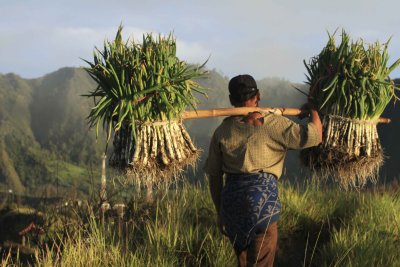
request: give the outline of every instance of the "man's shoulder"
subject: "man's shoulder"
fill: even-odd
[[[234,124],[236,119],[233,117],[226,117],[228,118],[224,118],[222,122],[216,127],[214,131],[214,135],[218,135],[218,136],[229,130]]]
[[[280,115],[273,113],[269,113],[264,117],[265,122],[268,122],[265,124],[282,125],[286,125],[295,123],[294,121],[282,115]]]
[[[230,127],[235,124],[238,120],[240,120],[238,116],[231,116],[224,118],[220,125],[219,124],[218,128]]]

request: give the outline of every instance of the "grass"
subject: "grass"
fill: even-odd
[[[167,190],[157,190],[151,203],[146,202],[146,192],[127,189],[117,194],[111,204],[121,201],[127,204],[126,214],[119,225],[116,215],[111,212],[101,221],[96,208],[88,203],[78,206],[54,210],[54,217],[59,218],[59,227],[38,246],[30,262],[40,266],[236,266],[236,259],[228,240],[219,233],[215,223],[215,213],[208,191],[208,187],[204,185],[185,183],[181,186]],[[296,186],[280,182],[280,193],[283,208],[279,225],[279,241],[276,261],[279,266],[400,266],[398,255],[400,244],[400,192],[391,190],[371,190],[364,192],[344,192],[337,189],[317,189],[311,186]],[[11,254],[5,252],[0,266],[21,265],[25,262]]]
[[[49,173],[51,173],[54,179],[58,179],[60,186],[69,187],[75,184],[79,184],[79,189],[85,191],[89,191],[91,187],[90,180],[87,173],[94,172],[89,175],[95,175],[100,176],[99,170],[95,169],[89,170],[88,167],[80,166],[61,160],[54,159],[48,161],[47,166]]]
[[[354,211],[354,215],[346,221],[349,226],[334,230],[332,234],[332,241],[323,248],[322,252],[327,261],[323,266],[329,266],[328,261],[339,262],[346,266],[400,266],[399,252],[400,246],[400,201],[399,194],[397,191],[397,195],[392,195],[385,193],[376,194],[371,197],[367,195],[361,195],[358,199],[358,209]],[[338,264],[333,266],[339,266]]]

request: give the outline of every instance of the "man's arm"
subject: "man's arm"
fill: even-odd
[[[210,143],[209,152],[204,168],[204,170],[207,174],[209,182],[209,188],[211,195],[211,197],[215,207],[217,215],[217,224],[222,234],[226,234],[224,230],[223,222],[220,215],[221,195],[222,190],[223,186],[222,155],[219,145],[215,132]]]
[[[211,196],[216,210],[217,216],[217,224],[220,231],[223,235],[227,235],[227,234],[224,227],[224,223],[220,214],[221,197],[221,193],[223,186],[223,177],[221,176],[209,176],[209,184]]]
[[[220,202],[220,198],[223,185],[223,177],[222,164],[223,166],[222,158],[222,154],[216,132],[212,136],[209,148],[208,156],[204,166],[204,170],[208,177],[211,196],[218,215],[219,212]]]
[[[307,103],[303,105],[301,109],[302,111],[300,115],[298,117],[301,119],[310,115],[309,122],[314,124],[316,128],[318,134],[319,140],[319,144],[322,143],[322,131],[323,129],[321,120],[319,114],[317,110],[317,107],[312,100],[312,99],[309,98]]]
[[[211,196],[217,213],[218,215],[220,211],[220,203],[221,193],[223,186],[223,178],[220,176],[216,176],[210,175],[209,178],[209,184]]]
[[[314,105],[310,105],[310,123],[316,124],[315,125],[316,127],[318,132],[319,138],[319,143],[322,143],[322,123],[319,116],[318,112],[315,107]]]

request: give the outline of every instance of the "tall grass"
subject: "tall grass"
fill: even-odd
[[[363,194],[358,199],[358,207],[353,216],[344,222],[346,226],[332,231],[331,242],[322,248],[321,252],[324,256],[324,260],[322,266],[400,266],[400,201],[399,192],[393,195],[387,193],[383,193],[367,195]]]
[[[53,244],[38,249],[34,261],[37,266],[236,266],[235,255],[228,240],[219,233],[215,223],[215,211],[206,185],[184,184],[173,189],[156,191],[154,195],[154,201],[150,203],[145,202],[146,192],[131,193],[125,192],[119,196],[129,205],[120,232],[116,223],[98,220],[95,213],[88,212],[87,217],[70,229],[67,235],[59,235]],[[400,266],[398,255],[400,244],[400,195],[398,191],[372,191],[360,193],[343,192],[336,189],[317,189],[310,186],[296,186],[280,182],[280,192],[283,209],[279,223],[279,247],[276,259],[278,266]],[[1,266],[7,266],[11,264],[19,265],[23,262],[9,256],[3,258]]]

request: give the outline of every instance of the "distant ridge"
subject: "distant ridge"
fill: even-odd
[[[94,100],[80,96],[96,88],[96,84],[82,68],[63,68],[39,78],[33,79],[25,79],[12,73],[0,74],[0,185],[4,189],[11,188],[17,192],[39,192],[33,188],[46,186],[46,190],[55,191],[57,186],[69,188],[73,187],[82,188],[87,191],[90,185],[90,169],[98,170],[100,156],[104,149],[105,145],[103,136],[96,142],[94,130],[88,130],[86,118]],[[399,107],[391,105],[387,110],[384,115],[391,118],[393,122],[389,125],[379,126],[380,136],[388,158],[381,173],[389,180],[400,175],[400,145],[396,138],[400,133]],[[298,107],[305,101],[305,96],[294,89],[294,85],[289,81],[277,78],[266,78],[258,81],[262,96],[261,106],[275,106]],[[202,109],[224,107],[230,107],[227,88],[229,79],[213,69],[207,77],[198,81],[210,89],[208,93],[208,98],[198,97],[201,102],[198,108]],[[185,122],[191,135],[198,146],[204,151],[203,158],[207,152],[211,134],[223,118],[212,118]],[[301,169],[296,153],[290,153],[287,159],[286,176],[304,179],[304,173]],[[198,168],[196,174],[189,174],[199,178],[203,176],[201,168]],[[306,86],[297,84],[302,90],[307,91]],[[200,160],[199,166],[203,165]]]

